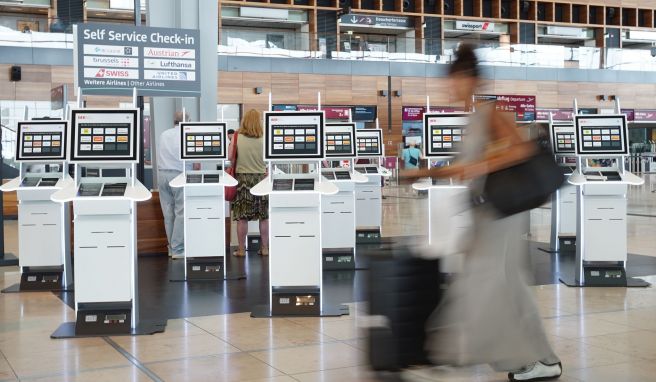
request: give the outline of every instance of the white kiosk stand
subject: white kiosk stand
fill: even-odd
[[[375,244],[380,243],[382,234],[382,178],[391,176],[391,172],[382,166],[381,162],[384,155],[383,135],[381,129],[366,129],[356,131],[357,159],[370,159],[374,163],[356,165],[354,169],[368,178],[366,183],[356,183],[355,187],[356,203],[356,213],[357,243],[364,244]]]
[[[184,172],[170,182],[170,186],[176,188],[184,187],[184,237],[185,243],[184,278],[171,281],[204,280],[226,280],[226,251],[227,243],[225,235],[225,210],[224,187],[237,186],[237,180],[222,170],[210,170],[188,171],[185,166]],[[180,124],[181,140],[181,159],[186,162],[212,161],[218,163],[221,169],[225,168],[226,151],[226,124],[217,122],[203,123],[186,122]]]
[[[64,291],[72,289],[72,275],[70,249],[70,216],[68,203],[56,203],[50,200],[52,194],[74,182],[67,173],[68,168],[66,156],[68,121],[52,120],[54,121],[26,121],[18,123],[15,160],[19,165],[19,176],[0,187],[3,192],[17,191],[18,202],[18,224],[20,283],[5,289],[2,293],[30,291]]]
[[[251,317],[292,316],[336,316],[348,314],[348,306],[331,307],[324,303],[322,296],[322,245],[321,213],[322,195],[338,193],[338,189],[333,183],[324,181],[320,172],[324,151],[323,131],[324,127],[324,112],[314,112],[268,112],[264,114],[265,134],[265,159],[269,165],[267,177],[250,190],[253,195],[269,197],[269,285],[270,301],[268,305],[254,307]],[[307,171],[299,174],[286,173],[276,170],[276,165],[295,167],[305,167]]]
[[[566,181],[552,196],[551,217],[550,248],[545,252],[575,251],[576,235],[577,190],[575,186]],[[569,159],[575,158],[576,150],[575,128],[572,122],[566,121],[556,121],[550,120],[549,126],[551,145],[556,161],[562,169],[567,178],[575,171],[575,165],[570,164]]]
[[[52,200],[59,203],[73,202],[74,214],[74,266],[76,322],[64,323],[52,334],[51,338],[66,338],[82,336],[101,336],[123,334],[148,334],[165,331],[166,319],[159,322],[139,322],[136,222],[136,202],[149,200],[152,194],[136,179],[135,172],[139,154],[139,109],[73,109],[71,115],[72,131],[70,159],[75,165],[75,182],[52,195]]]
[[[614,287],[649,286],[644,281],[627,277],[626,273],[627,251],[627,189],[629,185],[643,185],[644,180],[626,170],[624,158],[628,153],[628,133],[626,117],[617,110],[617,115],[575,115],[576,139],[576,152],[579,157],[577,169],[569,178],[570,183],[578,187],[578,199],[575,274],[561,277],[561,281],[568,286],[610,286]]]
[[[322,230],[323,270],[354,270],[356,266],[356,234],[355,201],[355,184],[360,183],[366,183],[369,178],[354,170],[353,160],[356,154],[355,136],[356,128],[354,123],[333,123],[325,125],[325,155],[329,166],[322,169],[322,175],[326,180],[335,184],[339,190],[338,194],[322,196]],[[338,167],[333,165],[339,163]]]
[[[467,185],[456,183],[450,180],[437,180],[421,181],[413,184],[413,189],[428,192],[429,219],[428,224],[428,241],[429,247],[438,248],[439,253],[454,254],[458,252],[457,248],[467,241],[468,230],[472,224],[472,218],[469,208],[469,191]],[[465,130],[469,120],[470,113],[426,113],[423,117],[424,143],[423,148],[425,158],[436,158],[449,159],[458,155],[461,142],[466,139]],[[459,264],[451,264],[450,259],[459,263],[459,259],[450,257],[442,266],[445,271],[450,272],[459,270]]]

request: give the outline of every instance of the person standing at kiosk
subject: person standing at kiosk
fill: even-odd
[[[232,255],[239,257],[245,256],[246,246],[246,237],[248,233],[248,221],[259,221],[259,227],[261,247],[257,254],[268,256],[269,248],[268,196],[255,196],[249,191],[266,177],[266,167],[263,156],[264,135],[262,127],[261,116],[257,110],[251,109],[244,116],[239,131],[232,137],[232,143],[237,145],[234,158],[229,158],[233,166],[236,166],[237,192],[235,199],[232,203],[233,220],[237,221],[238,249]]]
[[[408,148],[403,149],[402,154],[402,158],[404,162],[404,169],[416,169],[419,167],[421,156],[421,151],[416,147],[416,143],[412,142]]]
[[[174,116],[174,127],[163,132],[160,136],[158,144],[158,158],[157,162],[158,168],[158,184],[160,203],[164,219],[166,233],[168,242],[169,256],[175,259],[180,259],[184,258],[184,192],[183,188],[172,188],[169,183],[175,178],[183,172],[185,164],[180,158],[180,134],[179,129],[180,123],[185,121],[189,118],[181,112],[176,112]]]

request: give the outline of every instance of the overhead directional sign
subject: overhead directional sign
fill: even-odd
[[[85,94],[122,95],[131,95],[134,87],[142,96],[177,96],[192,97],[200,95],[200,60],[199,53],[200,35],[198,30],[166,28],[140,27],[126,25],[90,23],[77,25],[75,36],[75,56],[76,86],[82,88]]]
[[[340,17],[340,23],[342,24],[359,25],[386,28],[411,28],[413,25],[412,21],[410,17],[394,16],[379,16],[356,14],[345,14]]]

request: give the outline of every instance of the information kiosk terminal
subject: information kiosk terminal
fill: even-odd
[[[628,278],[626,274],[627,250],[627,189],[629,185],[641,185],[644,180],[626,170],[624,161],[629,152],[626,116],[622,114],[614,115],[575,115],[577,167],[568,180],[571,184],[578,187],[578,197],[576,251],[575,271],[573,275],[560,277],[567,286],[645,286],[650,285],[642,280]]]
[[[325,125],[325,155],[328,166],[322,169],[322,174],[326,181],[334,183],[340,191],[335,195],[322,195],[322,230],[323,270],[333,270],[356,269],[356,230],[355,207],[355,184],[368,182],[368,178],[362,174],[354,170],[354,159],[356,155],[356,145],[355,140],[356,128],[354,123],[333,123]]]
[[[356,214],[357,242],[363,244],[380,242],[382,229],[382,178],[391,176],[391,172],[381,165],[384,154],[383,134],[380,129],[362,129],[356,131],[356,154],[358,160],[368,160],[370,164],[357,164],[354,169],[368,178],[366,183],[356,183],[355,187],[356,203]]]
[[[76,322],[65,323],[51,335],[54,339],[80,336],[101,336],[115,334],[148,334],[164,330],[166,322],[148,323],[139,321],[136,221],[136,202],[151,199],[151,193],[136,179],[135,172],[140,153],[139,109],[74,109],[71,113],[71,136],[70,159],[75,165],[75,182],[52,195],[52,200],[56,202],[73,202],[74,218],[74,269]]]
[[[575,251],[576,233],[577,187],[566,181],[552,196],[550,248],[548,252],[569,251]],[[568,178],[574,171],[576,167],[576,131],[573,122],[569,121],[552,121],[549,123],[551,146],[556,161],[563,171]]]
[[[268,176],[250,190],[252,195],[269,197],[269,284],[270,305],[254,307],[252,317],[289,316],[315,316],[348,314],[348,308],[328,306],[322,298],[322,224],[321,213],[322,195],[338,193],[339,189],[334,183],[326,181],[321,175],[321,162],[324,158],[324,112],[268,112],[264,114],[265,138],[264,158],[268,163]],[[280,171],[279,167],[298,168],[298,173]]]
[[[70,216],[68,203],[56,203],[51,200],[51,195],[64,187],[73,183],[67,172],[66,156],[68,121],[51,120],[49,121],[26,121],[18,123],[16,144],[15,159],[19,166],[19,176],[0,187],[3,192],[16,191],[18,200],[18,231],[19,265],[21,276],[20,283],[2,291],[6,292],[56,290],[67,290],[73,287],[70,251]]]
[[[428,191],[429,214],[428,229],[429,246],[441,253],[454,254],[458,252],[456,248],[469,240],[467,235],[472,219],[469,209],[469,191],[466,185],[447,180],[430,180],[413,184],[413,188],[418,191]],[[460,152],[460,145],[466,137],[466,128],[468,124],[470,113],[427,113],[423,115],[424,151],[424,156],[428,158],[437,158],[448,159],[456,157]],[[446,263],[441,265],[446,271],[457,270],[458,264],[451,265]]]
[[[184,240],[185,244],[184,271],[184,280],[197,280],[218,279],[222,280],[226,278],[225,260],[227,244],[225,233],[226,220],[224,191],[225,187],[237,186],[237,181],[223,170],[188,170],[186,165],[184,172],[170,182],[170,186],[176,188],[184,187]],[[225,168],[227,146],[226,131],[226,124],[217,122],[188,122],[180,124],[181,158],[183,162],[195,162],[208,161],[215,162],[220,166],[209,166],[215,168]]]

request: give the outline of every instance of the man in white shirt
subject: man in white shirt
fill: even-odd
[[[184,211],[183,188],[172,188],[168,183],[183,172],[185,164],[180,158],[180,123],[189,119],[186,115],[183,121],[183,112],[176,112],[174,118],[174,127],[166,130],[160,136],[157,147],[158,185],[160,202],[164,218],[165,228],[168,241],[169,255],[174,259],[184,258]]]

